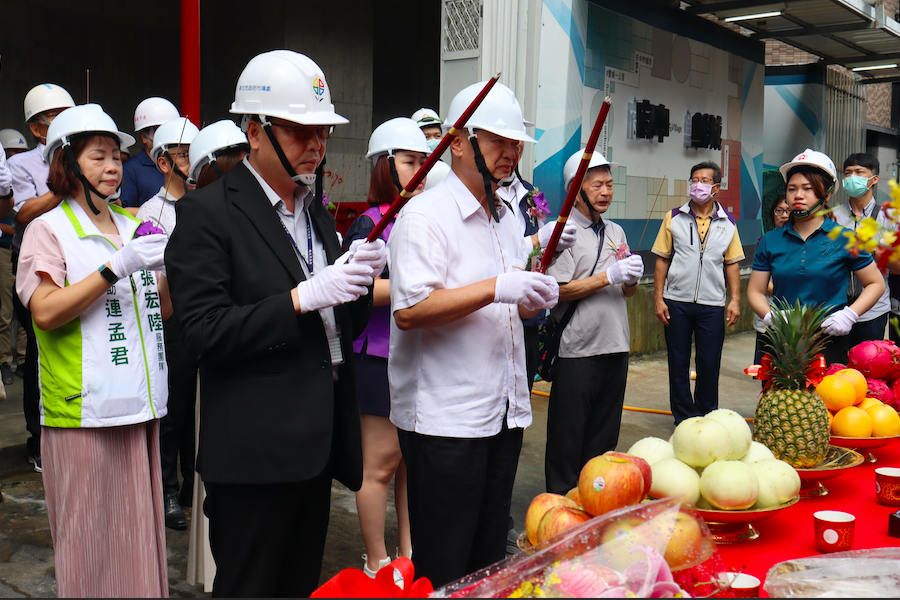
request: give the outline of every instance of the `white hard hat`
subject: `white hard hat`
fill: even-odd
[[[24,107],[25,121],[27,122],[37,115],[46,111],[54,109],[62,109],[75,106],[75,103],[70,94],[63,87],[50,83],[46,83],[33,87],[26,95],[24,101]]]
[[[104,133],[118,137],[120,148],[125,148],[135,143],[135,139],[130,135],[120,131],[112,118],[104,112],[101,106],[97,104],[85,104],[66,109],[55,118],[49,127],[47,134],[47,144],[43,150],[43,159],[49,163],[55,151],[65,144],[71,143],[72,138],[85,134]]]
[[[837,182],[837,171],[833,162],[826,154],[816,151],[807,148],[804,152],[798,155],[790,162],[783,165],[779,169],[785,181],[788,182],[788,175],[791,169],[798,166],[811,166],[816,167],[825,172],[831,177],[833,182]]]
[[[140,102],[136,108],[134,118],[134,131],[138,132],[149,127],[155,127],[172,120],[181,116],[178,110],[170,101],[160,97],[150,97]]]
[[[4,149],[21,149],[26,150],[28,149],[28,145],[22,133],[14,129],[4,129],[0,131],[0,143]]]
[[[585,153],[585,149],[580,149],[573,154],[566,162],[564,166],[564,188],[567,193],[571,184],[576,174],[582,158]],[[606,165],[611,169],[618,167],[618,163],[610,162],[598,151],[594,150],[589,162],[588,171],[593,168]]]
[[[230,110],[232,114],[256,115],[279,118],[303,125],[334,125],[348,123],[347,119],[335,113],[330,91],[321,68],[307,56],[289,50],[275,50],[258,55],[249,61],[241,74],[236,87],[235,98]]]
[[[194,138],[190,148],[190,161],[189,178],[196,181],[203,167],[207,164],[214,161],[220,153],[241,147],[249,148],[247,137],[241,129],[231,120],[222,120],[204,127]]]
[[[436,111],[428,108],[421,108],[412,114],[411,119],[417,123],[420,128],[435,126],[441,126],[443,122]]]
[[[152,148],[150,154],[151,158],[156,161],[162,152],[170,146],[183,145],[190,145],[195,136],[199,133],[199,129],[188,119],[184,117],[179,117],[162,124],[158,127],[154,135]]]
[[[513,92],[506,86],[498,82],[493,87],[467,122],[466,127],[470,129],[482,129],[506,138],[529,142],[537,142],[534,138],[526,133],[522,109]],[[448,131],[474,100],[485,86],[487,82],[481,82],[469,86],[458,93],[451,102],[443,128]]]
[[[444,181],[451,170],[450,166],[446,163],[438,159],[434,164],[428,173],[424,188],[426,190],[433,188],[441,182]]]
[[[409,118],[399,117],[387,121],[378,126],[373,132],[370,138],[366,158],[375,164],[380,157],[385,154],[392,155],[394,150],[404,150],[424,153],[427,157],[431,153],[424,134],[415,121]]]

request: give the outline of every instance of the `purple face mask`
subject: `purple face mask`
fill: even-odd
[[[697,204],[702,205],[708,202],[713,196],[711,191],[715,184],[707,184],[700,182],[692,183],[690,189],[690,196]]]

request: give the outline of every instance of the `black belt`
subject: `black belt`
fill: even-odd
[[[0,248],[7,249],[11,249],[12,247],[12,243],[10,242],[0,242]]]

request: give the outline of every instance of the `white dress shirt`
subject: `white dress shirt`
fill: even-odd
[[[520,179],[516,177],[513,183],[508,186],[499,186],[496,195],[511,206],[522,236],[523,236],[521,254],[524,262],[534,249],[534,246],[530,236],[525,236],[526,226],[526,217],[519,208],[519,204],[528,191],[522,183]]]
[[[0,143],[0,196],[7,196],[12,189],[12,177],[6,161],[5,151]]]
[[[525,367],[524,332],[517,305],[492,303],[448,325],[403,331],[391,319],[391,338],[388,369],[391,393],[391,421],[401,429],[427,435],[460,438],[484,438],[500,433],[505,415],[508,428],[525,428],[533,422]],[[438,289],[457,289],[524,266],[519,256],[523,236],[513,214],[501,203],[499,223],[494,222],[453,171],[442,183],[412,199],[399,214],[389,240],[391,263],[390,285],[393,311],[413,307]]]
[[[876,319],[892,310],[892,305],[887,271],[883,275],[885,286],[885,290],[882,295],[871,309],[859,316],[858,322],[862,323]],[[844,228],[856,230],[858,224],[855,220],[849,202],[848,203],[835,206],[832,214],[835,221]],[[883,228],[890,231],[897,231],[897,224],[891,221],[884,210],[878,212],[876,221]],[[864,209],[858,219],[870,218],[874,214],[876,207],[874,196]]]
[[[293,238],[300,252],[305,254],[297,259],[308,279],[327,267],[328,263],[324,247],[318,237],[314,226],[308,220],[308,210],[314,198],[313,192],[306,186],[298,186],[294,193],[294,209],[293,213],[288,210],[283,200],[251,165],[246,156],[242,161],[257,180],[274,208],[282,223]],[[337,334],[335,317],[333,308],[329,307],[318,311],[329,339]],[[313,255],[313,274],[311,275],[306,263],[307,239],[307,231],[311,232]],[[332,370],[337,381],[338,368],[336,364]]]
[[[10,157],[8,164],[12,177],[12,182],[14,194],[14,202],[13,211],[18,214],[26,201],[46,194],[49,190],[47,183],[49,172],[49,163],[45,162],[43,158],[44,144],[38,143],[34,149]],[[16,232],[12,243],[17,252],[20,247],[24,228],[19,226],[14,217],[13,222]]]
[[[164,185],[157,194],[149,199],[141,206],[136,215],[136,218],[142,221],[149,221],[164,231],[167,235],[171,236],[176,224],[176,216],[175,203],[178,200],[168,192]]]

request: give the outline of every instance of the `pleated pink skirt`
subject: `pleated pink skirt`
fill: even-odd
[[[79,429],[43,427],[41,445],[45,496],[54,547],[58,597],[168,597],[168,585],[164,509],[159,446],[159,420],[129,426]]]

